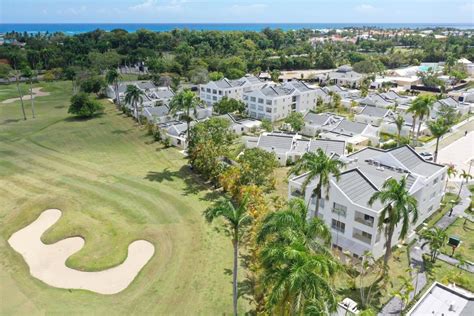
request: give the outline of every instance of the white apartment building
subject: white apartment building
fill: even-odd
[[[346,163],[338,181],[335,177],[330,179],[329,194],[321,199],[318,216],[322,218],[331,229],[333,247],[351,252],[355,257],[362,256],[364,252],[370,251],[376,259],[384,255],[386,242],[383,228],[380,232],[377,225],[381,219],[379,215],[384,206],[377,202],[369,207],[368,201],[373,194],[382,188],[385,181],[390,178],[399,179],[405,177],[407,181],[407,188],[412,196],[418,201],[418,221],[410,226],[407,239],[413,236],[415,228],[419,225],[438,209],[444,193],[444,183],[446,176],[446,167],[426,161],[409,146],[404,146],[389,150],[383,150],[369,147],[350,155],[339,158]],[[292,177],[289,182],[289,198],[301,197],[309,204],[311,216],[315,216],[315,204],[316,200],[313,196],[313,191],[317,184],[317,180],[312,180],[303,192],[302,187],[307,174]],[[400,242],[399,238],[401,223],[395,229],[392,247]]]
[[[230,80],[226,78],[216,81],[211,81],[206,84],[201,84],[199,87],[199,95],[201,99],[209,105],[212,105],[217,102],[225,96],[242,101],[243,93],[264,87],[265,83],[256,77],[251,75],[248,75],[236,80]]]
[[[279,86],[265,86],[260,89],[247,92],[244,92],[243,100],[247,105],[247,110],[250,117],[261,119],[266,118],[273,122],[284,119],[293,111],[305,113],[312,109],[316,106],[317,99],[321,91],[320,89],[314,89],[302,82],[292,81]]]

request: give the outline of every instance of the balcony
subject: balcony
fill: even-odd
[[[353,234],[353,238],[354,238],[365,243],[370,245],[371,243],[371,238],[368,237],[363,235],[360,233],[354,232]]]
[[[357,222],[369,227],[373,227],[374,223],[373,217],[372,219],[366,219],[362,216],[360,216],[356,215],[354,219]]]
[[[337,215],[342,217],[346,217],[346,215],[347,209],[344,207],[333,207],[332,209],[332,213],[337,214]]]
[[[301,190],[297,189],[293,189],[290,194],[293,197],[299,198],[303,198],[303,192]]]

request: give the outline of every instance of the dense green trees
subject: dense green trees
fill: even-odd
[[[303,114],[299,112],[291,112],[285,119],[285,123],[286,123],[291,127],[292,131],[296,132],[300,132],[303,128],[305,123]]]
[[[434,155],[434,162],[436,163],[437,161],[439,145],[440,138],[449,131],[449,126],[443,118],[440,118],[435,121],[429,121],[428,123],[428,127],[432,135],[432,136],[436,138],[436,145]]]
[[[238,113],[242,113],[245,111],[246,107],[245,103],[239,100],[237,100],[233,98],[229,98],[226,95],[217,102],[213,105],[213,111],[219,114],[224,114],[238,112]]]
[[[304,201],[300,199],[292,199],[284,209],[271,213],[265,217],[257,236],[257,241],[261,248],[261,264],[263,269],[261,277],[267,302],[266,309],[270,314],[293,315],[327,315],[335,311],[337,307],[336,295],[331,280],[342,267],[332,255],[329,249],[331,237],[330,230],[319,217],[312,217],[308,221],[308,210]]]
[[[174,96],[169,105],[170,109],[170,113],[175,114],[180,114],[182,119],[186,120],[187,126],[187,135],[189,139],[190,124],[193,119],[192,114],[196,114],[197,108],[203,104],[202,100],[195,94],[190,90],[185,89]]]
[[[91,98],[89,94],[81,92],[71,97],[71,103],[68,110],[68,113],[73,114],[79,117],[89,118],[95,115],[99,112],[103,110],[103,106],[97,101]]]
[[[143,98],[144,92],[136,86],[134,85],[127,85],[125,93],[124,103],[132,105],[134,113],[134,115],[136,118],[139,124],[141,124],[141,120],[140,116],[141,114],[138,108],[143,102]]]

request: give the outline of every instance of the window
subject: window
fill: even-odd
[[[250,101],[255,102],[256,100],[256,98],[255,97],[252,97],[251,96]]]
[[[343,205],[337,204],[339,203],[334,202],[332,212],[337,214],[343,217],[346,217],[347,209],[347,207]]]
[[[258,98],[258,103],[259,103],[263,104],[264,102],[265,101],[261,98]]]
[[[222,91],[220,89],[218,92],[219,95],[222,95]]]
[[[345,233],[345,223],[339,221],[334,219],[332,219],[332,225],[331,225],[333,229],[339,232]]]
[[[217,96],[213,96],[212,98],[215,102],[217,100]]]
[[[265,110],[264,109],[263,106],[258,106],[258,110],[261,111]]]
[[[434,182],[433,183],[434,185],[437,184],[438,180],[438,178],[435,178]]]
[[[272,105],[272,101],[270,100],[266,100],[266,104],[268,105]]]
[[[204,93],[205,89],[204,87],[203,87],[201,87],[201,91],[203,91]]]
[[[209,93],[212,91],[210,90],[212,89],[208,88],[205,90]]]
[[[213,89],[212,92],[213,94],[217,94],[217,90]]]
[[[243,100],[248,100],[248,96],[244,95],[243,98]]]
[[[266,112],[268,113],[272,113],[272,108],[268,107],[266,107]]]

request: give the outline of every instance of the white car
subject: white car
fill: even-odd
[[[434,157],[432,153],[426,152],[422,152],[419,154],[424,160],[429,161],[433,161]]]

